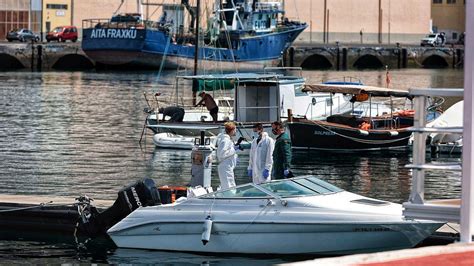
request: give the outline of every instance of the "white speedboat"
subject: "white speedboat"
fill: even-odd
[[[196,137],[189,137],[178,135],[172,133],[166,132],[168,133],[158,133],[153,136],[153,142],[157,147],[162,148],[175,149],[179,149],[192,150],[196,145]],[[210,137],[210,143],[211,147],[215,147],[216,137]]]
[[[313,176],[304,176],[291,179],[279,180],[261,184],[246,184],[196,197],[179,200],[173,204],[139,208],[108,230],[108,233],[118,247],[178,251],[216,253],[273,254],[345,254],[407,248],[412,247],[433,233],[443,224],[432,221],[410,220],[402,218],[402,205],[372,199],[348,192],[336,187]]]

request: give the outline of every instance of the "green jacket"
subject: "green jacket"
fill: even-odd
[[[272,178],[275,179],[284,179],[284,169],[290,169],[291,157],[291,141],[287,133],[285,132],[276,138],[273,154],[272,155],[273,159],[273,163]]]

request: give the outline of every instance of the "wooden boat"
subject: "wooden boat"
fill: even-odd
[[[289,129],[293,148],[300,149],[334,150],[339,151],[374,150],[386,149],[401,148],[407,147],[411,133],[408,129],[413,123],[413,116],[414,112],[411,110],[394,111],[392,98],[394,97],[411,99],[410,94],[406,91],[359,85],[319,84],[317,85],[305,85],[303,91],[320,92],[328,92],[334,94],[352,95],[352,102],[368,101],[369,109],[368,115],[364,116],[357,115],[352,112],[330,116],[325,120],[293,119],[289,120],[287,124]],[[391,106],[390,113],[374,114],[372,106],[374,104],[373,97],[386,97],[390,98]]]

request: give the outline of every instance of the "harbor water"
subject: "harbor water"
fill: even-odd
[[[190,180],[191,164],[189,151],[155,149],[151,139],[151,132],[145,135],[145,140],[140,146],[139,141],[145,118],[143,110],[146,105],[143,92],[160,92],[165,95],[172,95],[176,72],[164,72],[159,75],[155,72],[0,72],[0,194],[40,195],[76,197],[84,194],[95,199],[115,199],[118,191],[124,186],[144,177],[153,178],[158,185],[186,185]],[[116,249],[109,239],[98,239],[78,248],[73,236],[59,236],[0,231],[0,260],[4,263],[102,263],[231,264],[269,264],[307,259],[307,257],[259,257],[209,256],[181,253]],[[403,167],[412,161],[410,150],[345,153],[313,152],[293,152],[292,169],[296,175],[315,175],[346,190],[366,196],[400,203],[406,201],[409,195],[411,183],[411,171]],[[400,89],[417,88],[459,88],[463,86],[463,70],[404,69],[391,71],[391,87]],[[452,198],[460,195],[460,173],[428,171],[426,177],[426,198]],[[344,76],[358,77],[366,85],[385,86],[385,71],[374,70],[358,72],[304,71],[303,75],[309,83],[338,79]],[[236,175],[238,185],[250,181],[247,177],[248,155],[240,154]],[[428,159],[443,162],[460,162],[460,156],[444,155]],[[218,186],[217,171],[213,168],[213,185]],[[448,105],[459,99],[448,99]]]

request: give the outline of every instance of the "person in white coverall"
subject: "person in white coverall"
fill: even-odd
[[[274,145],[275,141],[265,132],[263,130],[263,125],[259,123],[254,125],[253,130],[255,135],[253,140],[251,144],[251,148],[249,157],[248,176],[252,178],[253,183],[258,184],[270,181],[271,177],[270,175],[272,171],[273,159],[272,154],[274,149]]]
[[[225,129],[225,133],[220,133],[217,138],[217,149],[216,153],[218,162],[218,173],[221,184],[221,189],[225,189],[236,186],[234,175],[234,169],[237,163],[237,156],[236,151],[239,146],[235,146],[231,138],[236,132],[236,125],[232,122],[228,122],[224,124]]]

